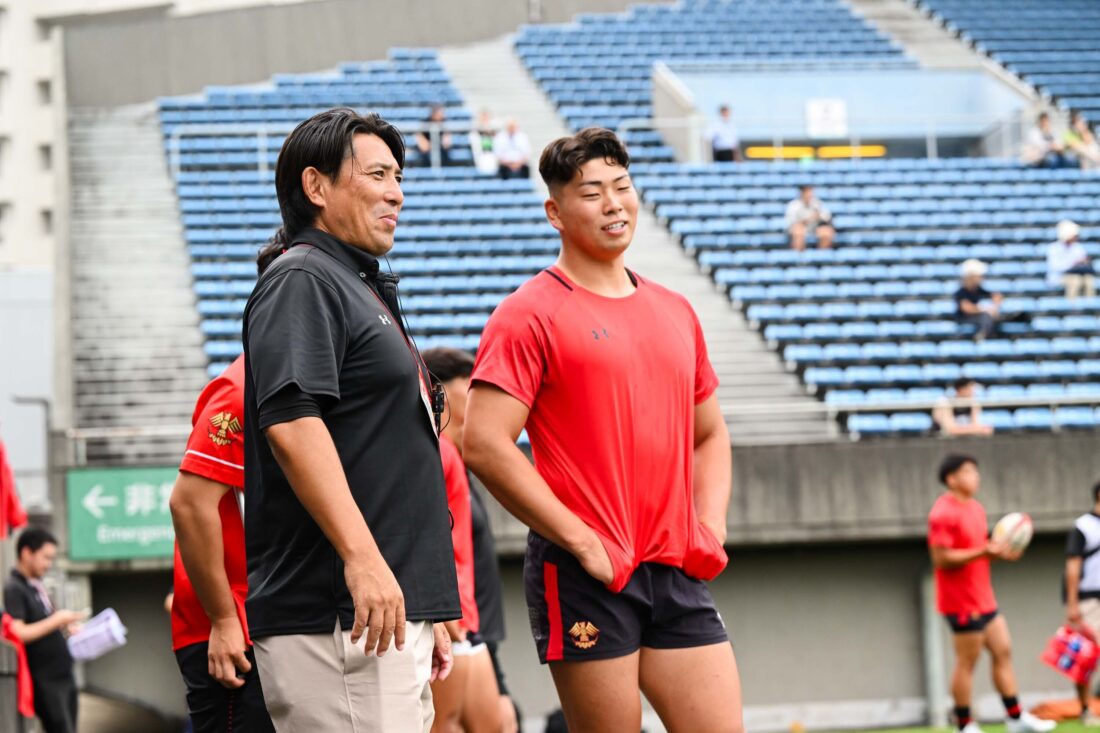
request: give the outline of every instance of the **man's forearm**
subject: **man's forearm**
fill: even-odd
[[[1066,565],[1065,575],[1066,591],[1066,603],[1068,607],[1078,606],[1079,601],[1079,589],[1080,573],[1082,562],[1080,558],[1068,558]]]
[[[18,639],[25,644],[30,644],[60,629],[63,625],[57,617],[51,616],[36,622],[30,623],[16,619],[12,627],[13,632]]]
[[[984,548],[951,549],[947,548],[939,548],[937,553],[934,557],[934,563],[938,567],[945,569],[953,569],[961,567],[971,562],[987,555],[987,550]]]
[[[306,417],[269,427],[265,432],[275,457],[299,500],[344,561],[377,555],[379,551],[363,517],[352,496],[342,465],[328,429],[319,417]]]
[[[181,473],[174,488],[171,503],[172,518],[182,562],[200,603],[211,622],[236,616],[236,606],[225,569],[223,535],[219,506],[221,499],[232,488],[199,477]]]
[[[721,528],[720,541],[725,539],[727,516],[732,484],[732,457],[728,432],[723,421],[720,428],[715,430],[696,446],[694,452],[694,467],[693,496],[697,517],[705,524],[714,529]]]
[[[575,554],[584,550],[593,535],[592,530],[559,500],[519,448],[505,437],[499,440],[466,443],[464,458],[468,466],[506,510],[537,533]]]

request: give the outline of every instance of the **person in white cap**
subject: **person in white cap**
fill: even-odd
[[[1000,293],[994,293],[987,290],[982,286],[982,280],[987,270],[987,265],[978,259],[968,259],[961,264],[961,285],[952,298],[956,301],[956,319],[963,323],[970,323],[978,326],[974,338],[981,340],[993,335],[1002,319],[1000,311],[1000,307],[1003,297]]]
[[[1095,274],[1091,260],[1079,240],[1080,226],[1069,219],[1060,221],[1057,225],[1057,240],[1049,245],[1047,255],[1047,283],[1055,287],[1064,286],[1066,298],[1073,299],[1082,294],[1088,297],[1094,297],[1096,293],[1095,284]]]

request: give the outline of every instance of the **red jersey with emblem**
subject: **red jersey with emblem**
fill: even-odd
[[[218,506],[222,526],[224,565],[246,641],[250,643],[244,605],[248,587],[243,524],[239,500],[244,484],[244,436],[243,432],[244,374],[244,359],[241,355],[223,373],[208,384],[199,397],[192,419],[193,428],[179,471],[197,475],[234,488],[224,494]],[[172,610],[172,638],[174,650],[208,641],[211,629],[210,621],[199,601],[184,568],[177,544],[174,556],[174,596]]]
[[[447,500],[452,522],[451,534],[455,558],[462,618],[460,623],[468,632],[477,632],[479,628],[479,618],[475,592],[474,560],[470,495],[470,488],[465,465],[457,448],[449,437],[440,433],[440,449],[446,486]]]
[[[623,298],[603,297],[571,282],[561,270],[552,267],[534,277],[499,305],[483,332],[472,380],[494,385],[524,403],[531,410],[526,424],[536,468],[559,499],[600,535],[615,570],[609,589],[619,592],[642,562],[654,562],[679,567],[692,577],[710,580],[723,570],[728,558],[718,540],[698,522],[693,500],[694,408],[712,394],[719,383],[709,360],[699,321],[685,297],[634,275],[636,291]]]
[[[937,593],[938,610],[944,615],[954,615],[967,618],[993,612],[997,607],[991,581],[990,560],[983,557],[956,568],[936,568],[934,573]],[[986,513],[981,503],[973,498],[964,500],[947,491],[936,501],[929,515],[928,524],[929,528],[928,543],[930,547],[942,547],[950,549],[973,549],[986,546],[988,539],[988,529]]]

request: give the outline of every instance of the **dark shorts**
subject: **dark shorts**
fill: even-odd
[[[985,614],[970,613],[972,614],[945,614],[944,616],[948,623],[954,633],[971,633],[983,631],[990,622],[999,614],[999,610],[995,610]]]
[[[232,691],[224,687],[208,674],[207,646],[206,642],[187,646],[176,651],[177,662],[187,689],[187,707],[195,733],[274,733],[274,728],[266,709],[254,654],[251,648],[246,655],[253,668],[245,677],[245,685]]]
[[[622,591],[616,594],[588,574],[570,553],[533,532],[529,534],[524,570],[524,582],[530,622],[540,661],[588,661],[626,656],[644,647],[659,649],[688,648],[728,642],[727,632],[705,583],[689,577],[676,567],[654,563],[644,563],[637,568]]]

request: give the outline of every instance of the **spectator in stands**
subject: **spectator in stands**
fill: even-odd
[[[1043,111],[1038,117],[1036,126],[1030,131],[1025,141],[1022,159],[1026,164],[1043,168],[1058,168],[1071,167],[1076,165],[1071,156],[1067,154],[1065,144],[1054,135],[1049,114]]]
[[[790,238],[791,247],[797,251],[805,250],[807,231],[812,228],[816,235],[819,249],[831,249],[836,232],[832,224],[832,213],[815,197],[813,185],[802,185],[800,189],[800,195],[788,203],[785,216],[785,222]]]
[[[493,149],[494,139],[499,130],[499,125],[488,109],[482,109],[479,113],[476,127],[469,132],[469,140],[475,165],[481,173],[494,174],[498,172],[499,164]]]
[[[1080,226],[1070,220],[1061,220],[1057,226],[1057,240],[1049,245],[1047,255],[1047,283],[1055,287],[1064,286],[1066,298],[1072,299],[1082,294],[1089,298],[1095,296],[1095,272],[1089,256],[1079,241]]]
[[[52,566],[57,550],[57,539],[45,529],[31,528],[25,529],[16,541],[17,560],[4,587],[4,605],[8,614],[12,617],[11,630],[25,646],[33,687],[35,712],[46,733],[76,733],[78,696],[72,660],[64,632],[74,633],[85,614],[69,610],[56,610],[41,580]]]
[[[743,160],[740,148],[740,142],[736,127],[732,120],[731,108],[724,104],[719,107],[719,119],[712,123],[707,134],[707,138],[711,146],[713,162],[731,162]]]
[[[993,427],[982,422],[980,405],[975,401],[969,407],[964,405],[956,406],[955,400],[975,400],[978,384],[972,379],[963,377],[955,382],[952,396],[943,396],[933,411],[933,420],[945,436],[951,437],[969,435],[990,436],[994,431]]]
[[[496,134],[493,141],[493,152],[499,161],[499,174],[502,179],[517,178],[528,178],[530,174],[529,164],[531,152],[531,146],[527,135],[519,129],[517,121],[510,118],[506,123],[505,128]]]
[[[450,165],[452,161],[451,153],[453,142],[451,134],[443,129],[446,118],[445,106],[438,104],[433,106],[429,115],[425,122],[425,129],[418,132],[416,137],[417,147],[422,156],[426,160],[430,160],[433,143],[433,137],[437,139],[440,156],[440,163],[445,166]]]
[[[1078,111],[1072,111],[1070,118],[1070,125],[1064,135],[1065,144],[1078,158],[1081,168],[1085,170],[1100,167],[1100,145],[1097,141],[1084,115]]]
[[[975,259],[968,259],[961,265],[961,284],[953,297],[956,303],[956,318],[961,322],[977,325],[975,340],[982,340],[996,333],[1002,318],[999,307],[1004,297],[999,293],[992,293],[981,285],[988,266],[982,261]]]

